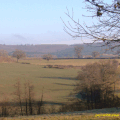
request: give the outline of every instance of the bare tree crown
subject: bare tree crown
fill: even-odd
[[[94,22],[93,20],[93,24],[88,26],[89,25],[84,24],[83,26],[79,21],[79,18],[78,21],[74,20],[73,16],[73,12],[72,11],[72,15],[70,15],[68,9],[67,10],[68,12],[66,13],[65,13],[68,17],[74,24],[74,26],[73,27],[69,21],[68,20],[68,25],[62,20],[65,26],[64,29],[64,31],[74,38],[81,37],[86,37],[92,40],[94,42],[92,43],[100,41],[105,43],[104,45],[108,46],[110,48],[107,50],[113,50],[115,48],[120,47],[120,12],[120,0],[115,0],[113,1],[111,0],[111,3],[106,2],[102,0],[84,0],[84,1],[86,5],[87,12],[91,12],[92,13],[90,17],[89,15],[88,17],[96,18],[98,22]]]

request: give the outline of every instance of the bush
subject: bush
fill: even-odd
[[[31,63],[23,62],[20,64],[29,64]]]
[[[48,68],[52,68],[54,66],[52,65],[48,65],[47,64]]]
[[[58,65],[54,65],[53,68],[58,68]]]
[[[42,68],[47,68],[44,64],[44,67]]]
[[[64,66],[60,65],[57,67],[60,69],[64,69]]]

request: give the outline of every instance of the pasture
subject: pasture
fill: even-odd
[[[99,59],[80,59],[60,60],[51,60],[49,61],[41,59],[31,59],[27,58],[29,59],[23,59],[19,60],[19,63],[11,62],[13,63],[0,63],[0,77],[1,75],[0,84],[0,95],[3,97],[0,97],[0,100],[3,101],[4,99],[8,99],[9,101],[13,101],[15,97],[14,93],[15,91],[14,84],[18,81],[20,81],[21,85],[21,89],[24,90],[24,83],[27,81],[34,85],[34,91],[35,95],[34,95],[36,100],[38,100],[40,99],[42,94],[42,89],[43,91],[43,101],[44,101],[49,104],[57,105],[61,105],[61,103],[65,103],[68,102],[68,95],[72,92],[73,92],[75,82],[76,84],[76,80],[75,78],[80,70],[81,69],[75,69],[71,68],[67,69],[45,68],[44,69],[44,65],[68,65],[79,66],[83,66],[89,63],[93,63],[99,61]],[[116,94],[120,95],[119,94],[119,84],[117,86],[118,89],[115,91],[118,91]],[[26,63],[31,63],[29,64],[22,64],[23,62]],[[120,62],[119,58],[118,61]],[[119,66],[118,69],[120,69]],[[119,71],[118,74],[120,73]]]
[[[16,63],[10,63],[12,64],[6,63],[1,63],[0,66],[0,74],[1,78],[0,83],[0,91],[2,95],[2,93],[8,97],[9,95],[9,99],[12,99],[14,97],[11,95],[15,90],[13,86],[18,80],[20,81],[22,85],[22,89],[24,89],[24,88],[23,84],[28,80],[35,86],[34,90],[37,98],[41,97],[42,88],[44,87],[43,92],[44,96],[44,100],[47,101],[59,102],[64,101],[62,102],[66,101],[65,97],[69,94],[70,91],[72,91],[74,82],[74,77],[76,77],[78,70],[70,69],[63,69],[43,68],[43,66],[35,65],[31,65]]]
[[[11,100],[12,96],[13,95],[11,95],[15,89],[14,89],[13,85],[19,80],[20,81],[22,85],[22,89],[24,88],[23,84],[28,80],[35,86],[35,89],[36,97],[39,98],[43,89],[44,96],[44,100],[47,101],[62,102],[66,102],[66,96],[73,90],[75,82],[76,81],[75,78],[80,70],[81,69],[72,69],[74,68],[68,69],[63,69],[47,68],[43,68],[44,65],[68,65],[79,66],[83,66],[89,63],[93,63],[99,61],[99,59],[79,59],[61,60],[51,60],[49,61],[41,59],[42,60],[36,59],[31,59],[33,60],[28,59],[26,60],[19,60],[19,63],[0,63],[0,77],[1,75],[0,84],[0,92],[2,95],[3,91],[8,97],[9,95]],[[20,64],[23,62],[29,63],[31,64]],[[120,61],[119,58],[118,61]],[[44,86],[44,90],[43,88]]]
[[[61,59],[55,60],[49,60],[49,61],[42,59],[37,59],[25,58],[27,59],[19,60],[19,62],[27,62],[31,64],[38,65],[66,65],[81,66],[86,65],[88,63],[93,63],[99,61],[99,59],[63,59],[59,60]]]

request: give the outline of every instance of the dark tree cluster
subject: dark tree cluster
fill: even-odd
[[[120,98],[117,98],[119,97],[115,95],[116,85],[117,84],[119,80],[117,72],[117,68],[119,64],[117,60],[105,60],[107,61],[101,60],[102,61],[91,64],[87,64],[86,66],[82,67],[82,71],[79,73],[77,77],[78,81],[76,85],[75,91],[76,91],[78,96],[80,96],[80,99],[85,100],[87,104],[87,109],[102,108],[110,107],[114,107],[118,105],[120,105],[120,101],[119,103]]]

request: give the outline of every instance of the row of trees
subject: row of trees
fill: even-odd
[[[24,51],[16,49],[13,53],[12,56],[17,58],[17,63],[19,59],[23,57],[26,57],[26,55]],[[8,52],[5,50],[1,49],[0,52],[0,56],[3,57],[8,57]]]
[[[0,109],[1,107],[0,111],[0,113],[1,111],[0,116],[4,117],[7,116],[22,115],[31,115],[38,114],[38,115],[43,113],[44,112],[43,107],[43,94],[42,92],[41,98],[40,100],[36,100],[35,97],[34,87],[32,83],[30,83],[30,81],[25,82],[23,87],[22,85],[18,79],[18,83],[17,81],[15,85],[14,83],[15,92],[12,94],[16,96],[13,99],[14,103],[13,105],[10,101],[9,102],[7,98],[5,99],[1,102],[0,103]],[[1,97],[4,98],[4,96]],[[23,89],[24,87],[24,91]]]
[[[13,53],[12,56],[12,57],[16,57],[17,59],[17,63],[19,59],[25,57],[26,57],[26,53],[24,51],[16,49]],[[74,47],[75,55],[79,58],[81,58],[82,54],[81,53],[83,49],[83,46],[76,46]],[[50,59],[53,59],[53,54],[52,56],[49,52],[48,54],[45,54],[42,56],[44,60],[45,58],[48,62]],[[4,50],[0,50],[0,56],[7,57],[8,56],[8,52]],[[95,58],[100,56],[100,53],[96,51],[93,51],[92,53],[92,57]],[[120,51],[116,52],[119,53],[119,52]]]
[[[83,47],[84,46],[75,46],[74,49],[76,56],[79,58],[82,56],[81,51],[82,53]],[[93,58],[99,57],[100,55],[100,53],[96,51],[93,51],[92,54]]]
[[[24,51],[16,49],[13,53],[12,56],[13,57],[17,58],[17,63],[19,59],[22,58],[26,57],[26,53]],[[0,50],[0,56],[4,57],[8,57],[8,52],[5,50]],[[46,54],[42,56],[44,60],[45,59],[48,60],[48,61],[54,57],[50,54]]]

